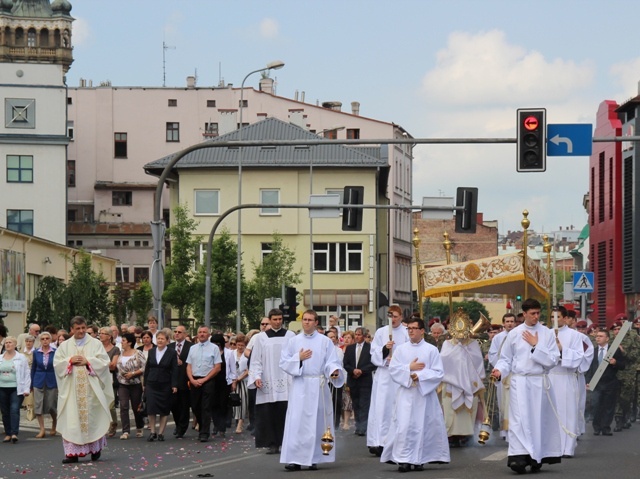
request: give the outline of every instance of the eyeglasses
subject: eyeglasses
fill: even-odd
[[[268,323],[262,323],[259,325],[264,326],[266,326],[270,324]]]
[[[230,345],[236,345],[236,343],[235,342],[231,342]]]
[[[422,328],[416,327],[408,327],[405,329],[410,330],[419,330]]]

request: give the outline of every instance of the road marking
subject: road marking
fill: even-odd
[[[488,456],[482,459],[484,461],[500,461],[506,459],[508,455],[508,451],[506,450],[502,450]]]

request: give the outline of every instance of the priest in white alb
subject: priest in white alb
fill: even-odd
[[[290,339],[281,354],[280,367],[293,378],[289,392],[291,398],[296,398],[288,404],[280,462],[286,464],[285,469],[291,471],[300,470],[303,465],[312,470],[317,469],[317,463],[335,462],[335,444],[332,396],[329,387],[329,383],[338,388],[344,384],[346,376],[334,345],[328,337],[317,332],[318,318],[316,311],[306,310],[302,317],[302,332]],[[334,442],[327,441],[324,446],[331,446],[328,454],[324,454],[322,448],[322,438],[326,431],[330,432]]]
[[[389,363],[396,348],[409,340],[406,328],[402,323],[402,309],[396,305],[391,305],[388,311],[390,325],[384,326],[378,329],[371,344],[371,362],[377,367],[373,381],[367,428],[367,445],[371,453],[380,456],[383,449],[383,444],[390,425],[394,401],[399,385],[392,380],[389,371]]]
[[[470,436],[474,434],[476,422],[482,422],[478,419],[478,408],[481,397],[484,393],[484,383],[485,373],[483,356],[477,340],[472,337],[469,316],[460,309],[453,315],[449,331],[451,338],[444,342],[440,353],[444,370],[442,394],[442,405],[445,417],[445,424],[450,445],[454,447],[467,445]]]
[[[553,464],[560,462],[562,454],[559,423],[555,411],[557,407],[554,391],[548,376],[549,371],[558,363],[560,356],[554,332],[539,323],[541,305],[536,299],[527,299],[522,304],[524,323],[513,329],[508,335],[502,348],[501,356],[491,374],[497,379],[511,374],[510,401],[509,405],[508,466],[514,471],[520,474],[526,472],[526,467],[530,467],[532,472],[540,471],[543,463]]]
[[[101,342],[86,333],[86,320],[80,316],[76,316],[71,321],[70,329],[73,336],[61,344],[54,357],[54,366],[58,387],[58,422],[57,429],[62,435],[65,454],[63,464],[78,463],[78,458],[91,454],[91,461],[97,461],[101,455],[101,451],[106,445],[106,437],[111,421],[110,406],[114,400],[112,384],[112,375],[109,369],[110,360]]]
[[[390,377],[398,387],[396,399],[393,405],[392,421],[384,443],[381,462],[393,461],[398,464],[400,472],[407,472],[412,469],[422,471],[425,463],[450,463],[450,454],[443,414],[436,391],[444,375],[442,362],[436,347],[424,341],[425,326],[423,320],[411,318],[407,328],[410,340],[396,348],[389,367]]]

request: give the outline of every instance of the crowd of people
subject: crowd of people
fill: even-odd
[[[169,417],[175,422],[173,437],[183,439],[192,427],[201,443],[225,435],[228,427],[238,434],[248,431],[255,437],[255,446],[278,455],[286,470],[317,469],[318,464],[335,461],[335,430],[340,428],[366,438],[369,453],[398,466],[398,471],[422,470],[426,463],[450,463],[450,448],[467,446],[484,419],[508,446],[508,466],[517,473],[540,470],[544,463],[553,464],[574,456],[578,438],[591,422],[593,434],[606,436],[630,428],[637,412],[636,374],[640,361],[640,318],[615,351],[611,343],[627,318],[620,314],[609,331],[577,320],[572,312],[558,307],[544,326],[540,321],[541,304],[535,299],[527,299],[519,315],[508,313],[484,335],[476,334],[468,316],[461,309],[447,321],[432,320],[428,325],[416,315],[405,319],[399,306],[389,307],[389,323],[371,334],[364,326],[343,332],[335,315],[324,328],[314,310],[304,311],[299,334],[284,329],[282,311],[274,309],[248,334],[213,331],[201,325],[192,339],[184,325],[159,330],[157,318],[149,316],[146,329],[131,325],[96,327],[81,317],[72,318],[69,332],[31,324],[28,333],[13,337],[0,325],[0,405],[7,444],[19,442],[20,408],[26,406],[40,427],[36,438],[62,435],[65,464],[76,463],[84,455],[98,461],[108,438],[128,439],[132,437],[164,442]],[[50,416],[52,427],[47,433],[44,418]],[[495,405],[484,399],[494,395]]]

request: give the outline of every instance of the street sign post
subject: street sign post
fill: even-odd
[[[547,127],[547,156],[590,156],[592,152],[592,133],[593,129],[592,124],[549,124]]]
[[[574,271],[573,274],[573,289],[574,293],[592,293],[594,290],[594,273],[586,271]]]

